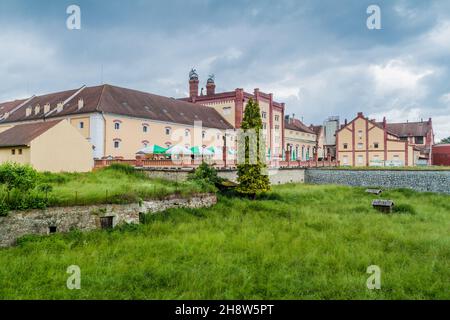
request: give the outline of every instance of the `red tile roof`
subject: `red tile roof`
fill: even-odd
[[[295,119],[291,119],[287,120],[286,118],[285,123],[285,128],[289,130],[299,131],[308,133],[313,134],[315,134],[315,132],[300,121],[301,120]]]
[[[89,87],[77,89],[34,97],[27,103],[18,110],[9,115],[9,117],[0,122],[0,124],[34,120],[39,119],[97,112],[109,113],[166,122],[193,125],[195,121],[202,121],[204,127],[223,129],[232,129],[232,126],[213,108],[171,98],[156,95],[135,90],[123,88],[105,84],[101,86]],[[62,111],[57,112],[57,104],[66,101]],[[51,108],[50,112],[44,115],[44,105],[50,104]],[[79,99],[83,99],[84,104],[81,109],[77,108]],[[27,118],[26,111],[28,107],[32,107],[32,113]],[[35,108],[38,104],[40,107],[39,113],[35,114]]]
[[[400,137],[407,137],[426,136],[428,132],[432,130],[432,126],[431,122],[418,122],[396,123],[387,123],[387,130],[394,133]],[[382,126],[382,123],[378,123],[378,124]]]
[[[17,125],[1,133],[0,134],[0,147],[29,146],[30,142],[59,123],[64,120],[57,121],[41,122],[21,125]]]

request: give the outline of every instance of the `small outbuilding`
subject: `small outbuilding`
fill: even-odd
[[[91,171],[94,165],[93,156],[93,150],[92,146],[87,139],[80,134],[67,120],[60,120],[58,121],[52,121],[17,125],[5,131],[0,133],[0,163],[8,162],[13,162],[23,164],[29,164],[39,171],[62,172],[86,172]]]
[[[442,166],[450,166],[450,144],[441,144],[437,145],[434,145],[432,151],[432,159],[433,165]]]

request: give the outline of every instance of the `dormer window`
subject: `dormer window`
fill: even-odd
[[[40,110],[40,105],[37,105],[35,108],[35,115],[39,114]]]
[[[26,110],[26,117],[30,116],[32,112],[32,108],[31,107],[27,107]]]
[[[45,114],[49,112],[50,110],[50,103],[49,105],[48,103],[44,105],[44,112]]]

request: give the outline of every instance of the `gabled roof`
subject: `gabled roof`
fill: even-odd
[[[418,122],[396,123],[387,123],[387,130],[396,134],[401,137],[422,136],[426,136],[428,132],[432,131],[432,126],[431,122]]]
[[[319,125],[310,125],[310,127],[309,128],[314,131],[315,134],[319,136],[323,128],[323,126]]]
[[[33,140],[47,131],[59,123],[65,120],[60,120],[58,121],[42,122],[20,125],[15,126],[1,133],[0,134],[0,147],[29,146],[32,140]]]
[[[34,97],[20,108],[1,121],[0,124],[49,118],[97,112],[109,113],[166,122],[193,125],[195,121],[202,121],[204,127],[223,129],[232,129],[231,125],[213,108],[139,91],[105,84],[100,86],[82,88],[55,93]],[[62,111],[57,112],[57,104],[63,102],[64,106]],[[50,104],[50,112],[44,114],[44,105]],[[82,108],[78,108],[78,100],[83,99],[83,104]],[[31,114],[26,117],[26,108],[31,107]],[[35,106],[40,105],[39,112],[35,115]],[[4,113],[0,109],[0,114]]]
[[[285,119],[285,128],[289,130],[298,131],[313,134],[315,134],[315,132],[300,121],[301,120],[295,119],[290,119]]]

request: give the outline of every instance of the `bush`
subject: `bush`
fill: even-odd
[[[195,181],[199,183],[202,187],[206,182],[206,184],[215,185],[221,182],[222,182],[223,179],[218,176],[217,170],[213,167],[204,162],[194,171],[194,172],[189,175],[188,180]]]
[[[38,175],[37,171],[28,165],[23,165],[15,163],[8,162],[0,165],[0,184],[5,185],[8,190],[18,189],[23,192],[33,189],[35,187],[38,180]]]

